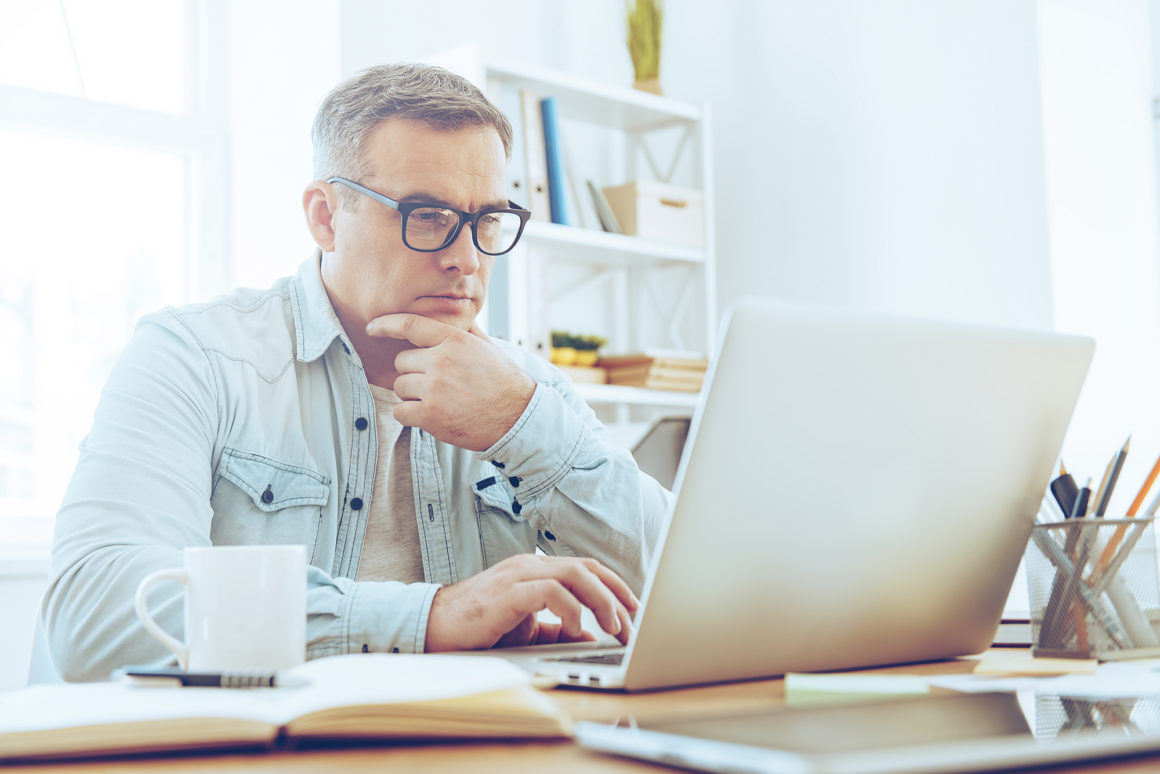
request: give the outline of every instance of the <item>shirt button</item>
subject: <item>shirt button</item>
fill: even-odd
[[[361,510],[363,506],[363,502],[361,498],[355,497],[350,502],[350,506],[352,510],[357,511]]]
[[[273,501],[274,497],[272,490],[272,486],[268,485],[266,489],[263,492],[260,497],[261,501],[265,504],[269,504]]]
[[[356,429],[360,431],[364,431],[368,427],[368,423],[367,419],[363,417],[356,418],[355,425]]]

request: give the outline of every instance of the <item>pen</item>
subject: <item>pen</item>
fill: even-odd
[[[1091,491],[1090,487],[1091,479],[1089,478],[1079,492],[1075,501],[1069,518],[1074,519],[1084,517],[1087,512]],[[1079,532],[1070,530],[1067,541],[1069,552],[1074,552],[1075,548],[1074,544]]]
[[[1050,483],[1050,490],[1053,497],[1059,506],[1064,517],[1067,518],[1070,514],[1078,493],[1078,488],[1073,477],[1067,471],[1061,461],[1059,476]]]
[[[1061,571],[1057,569],[1048,603],[1045,609],[1043,628],[1047,633],[1049,639],[1054,641],[1055,647],[1066,648],[1067,644],[1063,632],[1056,630],[1064,624],[1060,617],[1069,614],[1073,607],[1067,599],[1067,595],[1075,593],[1076,572],[1082,572],[1083,568],[1077,564],[1067,578]],[[1064,550],[1068,559],[1074,563],[1076,559],[1077,547],[1081,532],[1085,528],[1081,523],[1068,524]],[[1086,513],[1091,491],[1090,478],[1080,490],[1069,515],[1069,522],[1080,518]]]
[[[247,688],[278,687],[280,683],[276,673],[268,673],[245,671],[201,672],[187,672],[176,667],[165,668],[126,667],[122,672],[123,676],[138,681],[146,682],[153,681],[175,681],[183,687]]]

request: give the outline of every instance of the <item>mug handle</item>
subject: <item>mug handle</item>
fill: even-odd
[[[188,660],[189,650],[187,645],[161,629],[149,612],[147,605],[147,595],[151,587],[162,581],[169,580],[176,582],[184,586],[188,584],[188,572],[182,568],[172,568],[154,572],[144,578],[140,583],[136,592],[135,603],[136,612],[144,628],[177,656],[179,666],[183,670],[188,669]]]

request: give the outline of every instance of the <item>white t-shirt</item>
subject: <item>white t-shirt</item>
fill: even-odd
[[[410,457],[410,428],[401,426],[393,417],[393,408],[401,401],[394,392],[374,385],[369,385],[375,405],[378,446],[378,459],[368,518],[356,581],[385,581],[420,582],[425,580],[424,576],[417,523]]]

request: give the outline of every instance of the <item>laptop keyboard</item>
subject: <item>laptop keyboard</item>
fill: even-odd
[[[618,651],[585,656],[571,656],[545,659],[545,661],[568,663],[579,663],[584,664],[618,666],[621,665],[624,655],[624,651]]]

